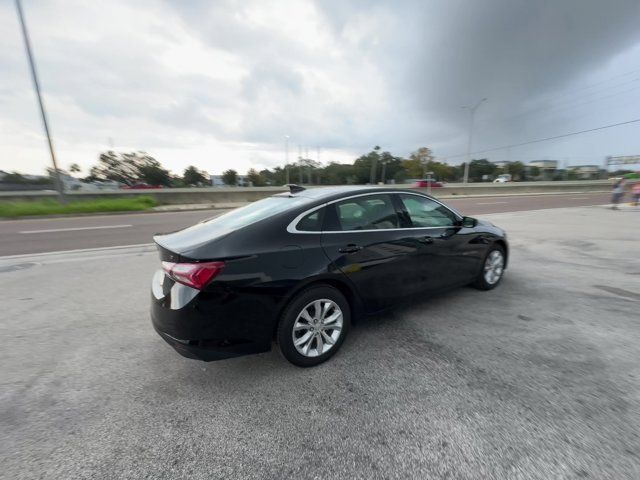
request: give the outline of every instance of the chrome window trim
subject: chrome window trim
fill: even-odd
[[[415,192],[397,191],[386,191],[382,192],[371,192],[353,195],[333,200],[322,204],[307,210],[295,217],[287,226],[287,232],[294,234],[333,234],[356,233],[367,233],[374,232],[420,230],[429,230],[447,228],[456,228],[453,226],[419,227],[380,229],[358,230],[322,231],[301,231],[296,229],[297,224],[306,216],[320,209],[332,204],[358,197],[376,195],[397,195],[402,194],[418,196],[436,202],[452,213],[458,220],[462,220],[463,215],[444,204],[438,200],[420,193]]]

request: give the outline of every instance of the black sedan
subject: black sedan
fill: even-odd
[[[154,328],[173,348],[186,357],[208,361],[267,351],[275,340],[286,359],[298,366],[313,366],[325,361],[337,351],[345,339],[352,320],[360,315],[378,312],[409,299],[468,284],[488,291],[498,285],[507,266],[508,246],[504,231],[487,222],[464,216],[428,195],[399,189],[360,187],[333,187],[306,189],[292,185],[287,192],[272,196],[177,232],[154,237],[160,253],[162,267],[153,277],[151,315]]]

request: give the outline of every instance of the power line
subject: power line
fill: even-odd
[[[552,98],[545,100],[539,105],[521,112],[505,117],[508,119],[514,119],[532,115],[538,112],[543,111],[548,112],[552,111],[556,112],[568,109],[573,109],[580,106],[609,98],[637,90],[640,86],[635,86],[629,89],[613,93],[609,93],[611,90],[631,84],[640,81],[640,77],[615,85],[610,86],[600,91],[589,92],[573,96],[562,96],[557,98]]]
[[[615,75],[606,79],[587,85],[573,89],[572,93],[574,93],[593,88],[619,78],[624,77],[640,72],[640,69],[636,69],[619,74]]]
[[[591,132],[624,125],[640,122],[640,118],[632,120],[598,127],[575,132],[568,133],[555,136],[538,139],[515,144],[507,145],[471,152],[471,155],[473,155],[495,151],[510,148],[557,139],[576,135]],[[442,161],[465,156],[467,154],[457,154],[457,155],[442,157]]]

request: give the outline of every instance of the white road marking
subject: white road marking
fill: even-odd
[[[581,197],[570,197],[570,199],[588,199],[591,197],[583,196]]]
[[[8,260],[25,259],[35,257],[40,257],[52,255],[77,254],[102,253],[119,250],[134,249],[144,249],[150,247],[155,247],[155,243],[144,243],[142,244],[133,244],[104,247],[99,247],[67,250],[46,252],[45,252],[11,255],[5,256],[0,256],[0,261]]]
[[[502,202],[492,202],[478,203],[475,205],[493,205],[502,204],[506,204],[509,202],[504,201]]]
[[[124,224],[122,225],[99,226],[89,227],[61,228],[57,229],[51,229],[31,230],[21,231],[18,233],[23,234],[49,233],[58,232],[77,231],[86,230],[109,229],[118,228],[122,228],[133,227],[129,224]]]
[[[148,255],[157,254],[156,245],[152,243],[147,244],[135,244],[110,247],[105,247],[49,252],[4,256],[0,256],[0,266],[4,266],[13,265],[17,262],[23,263],[28,262],[33,262],[41,265],[108,258],[116,257]]]

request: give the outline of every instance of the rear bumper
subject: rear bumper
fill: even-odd
[[[152,283],[150,315],[153,327],[162,338],[180,354],[188,358],[210,361],[270,351],[274,325],[272,311],[268,306],[263,295],[238,295],[222,285],[201,292],[166,279],[163,272],[157,272]]]
[[[241,341],[234,343],[228,339],[208,339],[204,340],[192,339],[179,339],[159,330],[154,323],[154,328],[161,338],[167,342],[178,353],[184,357],[208,362],[268,351],[270,350],[270,345],[261,347],[252,342],[245,341]]]

